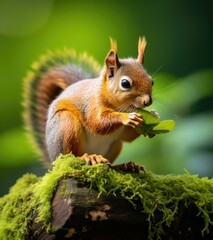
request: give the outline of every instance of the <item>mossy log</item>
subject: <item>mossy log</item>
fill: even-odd
[[[147,239],[148,233],[148,227],[146,222],[147,216],[146,214],[142,214],[133,207],[131,203],[122,198],[111,195],[103,195],[99,197],[98,191],[79,185],[77,181],[71,178],[72,179],[63,180],[60,185],[53,199],[52,206],[53,210],[51,224],[53,228],[58,230],[52,235],[46,231],[41,222],[32,221],[31,230],[34,234],[33,238],[29,238],[31,239],[41,240],[48,239],[98,239],[102,240],[115,239]],[[64,186],[66,186],[66,194],[64,194]],[[142,232],[141,229],[142,229],[145,223],[146,226]],[[35,214],[34,219],[37,218]],[[31,237],[33,234],[29,233]]]
[[[40,178],[31,174],[24,175],[11,189],[9,194],[0,199],[0,240],[13,239],[48,240],[55,239],[90,240],[120,239],[124,240],[162,239],[213,239],[213,180],[192,175],[188,173],[180,175],[156,175],[150,172],[144,173],[126,173],[101,164],[89,166],[83,161],[71,155],[61,156],[55,161],[53,169]]]
[[[32,223],[30,226],[29,239],[40,240],[49,240],[53,239],[60,240],[64,239],[83,240],[120,240],[139,240],[148,239],[149,233],[148,214],[136,208],[130,203],[122,197],[103,194],[100,198],[98,191],[78,184],[78,182],[74,179],[70,178],[61,182],[54,196],[52,203],[52,215],[51,224],[53,228],[58,229],[52,234],[47,232],[45,226],[40,222],[35,221],[37,214],[34,215]],[[174,220],[170,226],[163,226],[164,232],[162,239],[189,239],[193,240],[198,239],[213,239],[213,230],[211,225],[209,233],[202,236],[202,231],[204,227],[204,223],[202,217],[198,215],[198,211],[193,203],[187,207],[182,204],[178,207],[182,209],[174,216]],[[160,212],[156,212],[154,218],[156,220],[163,217]]]

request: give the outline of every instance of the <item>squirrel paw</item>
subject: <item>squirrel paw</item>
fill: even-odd
[[[154,109],[150,111],[150,113],[159,119],[160,119],[160,117],[159,113],[155,110]],[[148,134],[149,139],[150,138],[152,138],[156,135],[154,134]]]
[[[111,167],[116,170],[120,170],[125,172],[138,173],[143,172],[141,171],[145,172],[144,166],[138,165],[133,162],[129,162],[121,164],[117,165]]]
[[[92,154],[90,155],[86,153],[81,157],[81,159],[85,160],[88,165],[94,165],[99,163],[102,164],[110,164],[110,162],[105,158],[101,155]]]
[[[140,114],[133,112],[128,114],[128,119],[124,121],[124,125],[126,125],[134,128],[139,127],[142,125],[143,121],[143,120]]]
[[[160,119],[160,115],[159,114],[156,110],[152,109],[150,112],[150,113],[159,119]]]

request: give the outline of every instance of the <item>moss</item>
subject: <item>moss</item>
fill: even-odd
[[[148,214],[150,239],[160,239],[164,225],[169,226],[173,220],[175,215],[178,211],[180,203],[187,206],[193,202],[198,209],[200,214],[203,218],[205,223],[203,232],[208,231],[209,225],[213,225],[209,215],[213,213],[213,179],[201,178],[195,175],[191,175],[187,172],[182,175],[156,175],[150,172],[146,173],[136,174],[125,173],[113,170],[107,166],[101,165],[88,166],[85,162],[76,158],[71,155],[61,156],[55,161],[53,170],[49,172],[41,178],[31,175],[24,175],[11,190],[9,194],[0,199],[0,239],[15,239],[22,239],[27,230],[27,225],[31,218],[33,210],[39,209],[39,213],[38,220],[42,221],[47,228],[52,231],[50,223],[51,215],[51,201],[60,180],[70,177],[74,177],[81,183],[90,185],[90,187],[98,190],[100,195],[104,193],[117,195],[123,197],[143,211]],[[158,220],[154,218],[156,211],[162,213],[162,218]]]
[[[24,235],[25,235],[27,230],[27,226],[31,218],[33,212],[33,208],[32,204],[33,200],[33,189],[35,185],[38,181],[38,179],[35,175],[27,174],[20,178],[17,182],[11,189],[9,194],[0,199],[0,239],[2,240],[15,239],[20,240],[24,239]]]

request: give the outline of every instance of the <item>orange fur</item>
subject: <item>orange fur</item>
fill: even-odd
[[[139,38],[138,47],[138,56],[137,60],[129,59],[119,59],[117,53],[117,42],[110,38],[111,49],[105,60],[105,66],[101,74],[98,78],[82,80],[80,81],[82,75],[75,68],[67,67],[62,71],[58,68],[53,69],[50,73],[42,77],[40,89],[43,95],[38,97],[47,105],[41,104],[38,110],[45,116],[44,112],[50,102],[54,99],[56,99],[50,107],[48,115],[46,131],[48,151],[49,153],[54,152],[50,159],[54,162],[54,157],[61,153],[66,154],[71,152],[77,156],[85,156],[89,162],[104,161],[102,157],[96,157],[95,153],[101,155],[112,163],[121,151],[123,141],[131,142],[139,136],[135,128],[143,122],[142,118],[134,112],[139,108],[143,108],[151,104],[152,84],[152,80],[143,67],[144,53],[146,42],[145,38]],[[71,78],[75,86],[66,87],[66,79]],[[126,89],[122,85],[122,80],[129,81],[130,88]],[[61,91],[65,92],[57,98],[54,97]],[[72,74],[70,69],[74,69]],[[42,127],[46,128],[43,123]]]
[[[58,114],[60,118],[60,130],[63,135],[63,153],[66,154],[72,152],[74,155],[79,156],[81,155],[81,145],[83,137],[82,121],[83,121],[82,115],[80,111],[76,108],[76,106],[69,101],[67,100],[60,100],[56,107],[56,114]]]
[[[147,43],[145,37],[141,38],[140,36],[138,43],[138,56],[137,61],[141,64],[145,63],[144,62],[144,51]]]
[[[112,164],[114,161],[115,161],[122,149],[122,145],[123,145],[121,140],[119,140],[112,145],[110,150],[106,156],[107,160],[108,158]]]
[[[63,134],[63,153],[66,154],[72,152],[74,155],[79,156],[81,155],[80,150],[82,139],[82,127],[77,117],[73,115],[74,114],[68,111],[63,111],[61,112],[60,113],[60,119],[62,123],[63,124],[60,124],[61,133]]]
[[[111,38],[110,37],[111,50],[113,50],[116,54],[117,52],[117,42]]]
[[[140,136],[140,135],[136,130],[132,128],[127,126],[128,127],[125,127],[123,132],[122,139],[123,141],[127,142],[131,142]]]
[[[102,135],[111,134],[117,130],[118,128],[122,126],[121,116],[120,113],[116,113],[113,109],[107,107],[102,104],[101,103],[99,107],[97,103],[98,102],[91,102],[90,106],[89,107],[87,119],[87,125],[96,133]],[[96,112],[96,114],[93,113]]]
[[[66,99],[62,100],[61,100],[57,103],[56,108],[56,112],[61,111],[67,111],[71,112],[81,121],[83,121],[82,114],[79,110],[75,105],[74,103]]]

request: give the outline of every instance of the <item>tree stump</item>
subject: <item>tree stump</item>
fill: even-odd
[[[201,239],[208,240],[213,239],[213,179],[202,178],[188,173],[180,175],[158,175],[151,173],[125,173],[106,165],[97,165],[89,166],[83,161],[71,155],[59,157],[54,163],[54,168],[42,177],[38,177],[32,174],[27,174],[20,178],[7,195],[0,199],[0,240],[24,240],[64,240],[68,239],[75,240],[141,240],[145,239],[192,240]]]
[[[148,239],[149,233],[148,214],[136,208],[129,202],[121,197],[110,195],[101,195],[99,198],[99,192],[86,186],[79,185],[75,179],[71,178],[61,182],[54,196],[52,203],[52,210],[53,208],[51,223],[52,227],[58,230],[53,234],[48,233],[42,223],[35,221],[37,214],[34,215],[28,239],[39,240],[50,240],[54,239],[59,240],[65,240],[69,239],[76,240],[142,240]],[[205,239],[213,239],[213,229],[212,224],[209,230],[209,234],[204,234],[203,237],[201,233],[204,226],[203,219],[198,214],[198,209],[192,204],[188,207],[180,206],[180,210],[178,214],[175,215],[174,220],[170,226],[164,226],[164,234],[161,239],[177,240],[190,239],[188,240]],[[163,218],[160,212],[156,212],[155,219]]]

